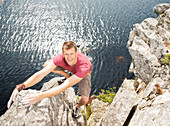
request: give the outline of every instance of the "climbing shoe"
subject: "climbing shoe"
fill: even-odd
[[[81,117],[80,109],[78,108],[76,108],[74,109],[73,110],[72,116],[75,120],[76,119]]]

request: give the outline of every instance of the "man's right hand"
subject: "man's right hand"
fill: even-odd
[[[16,87],[13,92],[11,96],[9,101],[8,102],[7,107],[10,108],[12,102],[15,101],[16,97],[16,95],[17,95],[19,91],[24,90],[24,89],[29,87],[32,86],[40,81],[47,75],[54,70],[56,66],[55,65],[52,60],[48,60],[44,65],[44,68],[41,70],[37,72],[29,78],[23,83],[18,85],[16,85]]]
[[[16,97],[18,93],[19,92],[17,88],[16,87],[13,91],[13,92],[8,102],[7,107],[9,109],[13,101],[15,101]]]

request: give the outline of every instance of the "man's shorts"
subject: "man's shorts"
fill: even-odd
[[[91,88],[91,75],[86,75],[79,83],[79,95],[84,96],[90,97],[88,96],[90,96]]]
[[[90,96],[91,88],[91,75],[89,72],[79,83],[79,93],[78,91],[79,95],[84,96],[90,97],[88,96]],[[54,69],[57,71],[64,71],[65,69],[59,66],[58,66]]]

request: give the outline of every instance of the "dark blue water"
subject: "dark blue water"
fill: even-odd
[[[153,7],[160,3],[168,3],[170,0],[102,0],[35,0],[10,0],[3,2],[0,6],[0,115],[6,111],[6,104],[12,92],[16,85],[24,81],[34,73],[42,68],[43,62],[61,52],[61,47],[63,42],[69,40],[75,41],[79,45],[84,45],[90,49],[89,55],[93,57],[93,64],[94,68],[92,74],[92,94],[97,93],[101,88],[106,89],[115,86],[118,88],[122,82],[122,78],[126,77],[130,78],[133,74],[128,73],[129,66],[131,62],[131,57],[126,46],[128,40],[129,34],[135,23],[140,23],[145,19],[149,17],[157,17],[153,12]],[[43,79],[44,80],[31,88],[41,89],[43,83],[58,75],[51,74]]]

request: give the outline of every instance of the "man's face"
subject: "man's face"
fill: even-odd
[[[69,49],[65,49],[63,50],[63,54],[68,65],[72,66],[76,64],[77,60],[77,50],[76,52],[74,47],[73,47]]]

